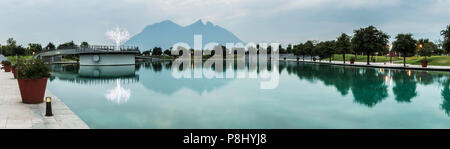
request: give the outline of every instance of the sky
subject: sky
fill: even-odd
[[[137,34],[148,25],[166,20],[170,20],[183,26],[191,24],[200,19],[211,22],[229,30],[245,42],[275,42],[284,44],[304,42],[308,40],[332,40],[342,33],[353,34],[353,30],[370,25],[373,25],[387,33],[393,38],[399,33],[412,33],[417,38],[429,38],[433,41],[440,39],[440,31],[450,24],[450,0],[316,0],[0,0],[0,44],[4,45],[9,37],[16,39],[18,44],[25,45],[29,43],[40,43],[44,45],[49,42],[57,44],[72,40],[77,43],[87,41],[91,44],[114,44],[105,37],[105,32],[118,26],[127,29],[131,35]]]

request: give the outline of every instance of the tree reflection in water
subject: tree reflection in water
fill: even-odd
[[[341,95],[346,96],[351,90],[355,102],[369,107],[373,107],[388,97],[388,88],[392,81],[395,83],[392,89],[396,101],[400,103],[410,103],[414,98],[418,96],[417,88],[417,84],[426,85],[430,85],[436,82],[444,86],[441,93],[444,100],[440,107],[450,116],[450,73],[436,71],[432,72],[424,71],[410,71],[390,69],[374,68],[348,67],[323,65],[298,62],[300,63],[280,63],[279,72],[280,73],[285,69],[289,75],[295,75],[302,80],[306,80],[310,82],[321,81],[327,86],[334,86]],[[443,79],[446,81],[438,81]]]
[[[327,86],[333,86],[343,96],[349,95],[351,90],[354,102],[369,107],[373,107],[386,99],[389,95],[388,90],[391,85],[395,101],[399,103],[411,103],[420,93],[417,89],[418,84],[425,86],[437,83],[442,86],[441,93],[443,100],[440,106],[443,111],[450,116],[450,73],[439,71],[414,71],[374,68],[350,67],[332,66],[299,62],[281,62],[277,70],[280,74],[285,71],[290,75],[295,75],[301,80],[305,80],[313,83],[320,81]],[[144,86],[150,86],[153,76],[145,76],[151,79],[147,79],[148,83],[139,80],[139,76],[133,73],[135,68],[138,71],[142,71],[141,66],[145,69],[150,69],[155,72],[160,73],[172,70],[172,65],[170,61],[160,62],[142,63],[135,67],[130,75],[117,77],[112,79],[103,77],[97,78],[91,78],[81,77],[78,75],[79,67],[72,65],[60,66],[62,65],[54,65],[51,81],[55,79],[71,81],[78,83],[89,83],[95,81],[95,83],[107,82],[116,80],[116,87],[108,92],[105,96],[108,100],[118,103],[125,103],[129,97],[129,90],[122,88],[120,82],[125,83],[129,80],[132,82],[142,82]],[[178,84],[174,86],[186,86],[190,88],[198,87],[198,92],[202,92],[211,88],[216,88],[221,85],[225,84],[230,80],[224,80],[220,83],[210,83],[208,86],[208,81],[203,82],[195,79],[191,82],[182,82],[172,79],[168,74],[167,78],[158,78],[167,81],[175,81],[166,84]],[[246,63],[245,68],[230,67],[239,70],[244,70],[257,73],[261,72],[257,64],[255,68],[251,67]],[[230,66],[225,65],[222,72],[226,72]],[[167,88],[168,92],[173,92],[174,88]],[[216,70],[213,66],[212,70]]]

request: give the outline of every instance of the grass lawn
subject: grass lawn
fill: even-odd
[[[8,62],[9,60],[12,64],[16,64],[18,60],[22,60],[23,61],[28,60],[32,58],[32,56],[7,56]]]
[[[432,57],[427,57],[428,63],[428,65],[445,66],[450,66],[450,56],[430,56]],[[426,58],[422,57],[414,56],[412,57],[407,57],[406,59],[406,63],[408,64],[417,65],[421,65],[421,61]],[[400,62],[396,62],[402,64],[403,64],[403,58],[401,59],[402,61]]]
[[[388,56],[373,56],[373,57],[375,60],[375,62],[388,62],[390,61],[390,57]],[[354,61],[361,62],[367,62],[367,56],[361,55],[357,55],[357,59]],[[342,54],[334,54],[332,60],[337,61],[343,61],[343,57]],[[349,62],[351,58],[353,58],[356,56],[353,54],[346,54],[346,61]],[[396,61],[403,60],[403,58],[396,57],[392,57],[392,61]],[[370,58],[370,62],[374,62],[372,60],[372,55]]]

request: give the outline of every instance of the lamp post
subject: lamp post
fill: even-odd
[[[388,45],[389,50],[390,52],[389,51],[390,58],[390,62],[392,65],[392,44],[391,42],[390,46]]]
[[[46,112],[45,116],[53,116],[52,112],[51,101],[52,100],[51,97],[47,97],[45,98],[46,102]]]

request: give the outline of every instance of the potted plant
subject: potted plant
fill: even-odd
[[[43,102],[44,97],[46,88],[47,81],[50,76],[50,68],[48,65],[44,64],[44,62],[39,59],[38,59],[24,63],[20,63],[17,67],[19,67],[18,72],[17,70],[18,76],[17,75],[20,92],[22,98],[22,102],[31,104],[35,104]]]
[[[433,44],[435,43],[429,42],[428,43],[424,43],[421,47],[422,48],[418,47],[420,48],[419,53],[420,56],[424,56],[424,60],[421,61],[422,68],[423,67],[427,67],[428,63],[427,57],[432,55],[433,51],[437,50],[437,45]]]
[[[426,59],[422,60],[421,63],[422,67],[427,67],[428,63],[428,60]]]
[[[355,58],[351,58],[350,60],[350,64],[354,64],[355,60]]]
[[[17,77],[17,64],[13,65],[12,66],[12,72],[15,80]]]
[[[6,60],[7,61],[2,61],[2,64],[4,68],[5,72],[11,72],[11,62]]]

